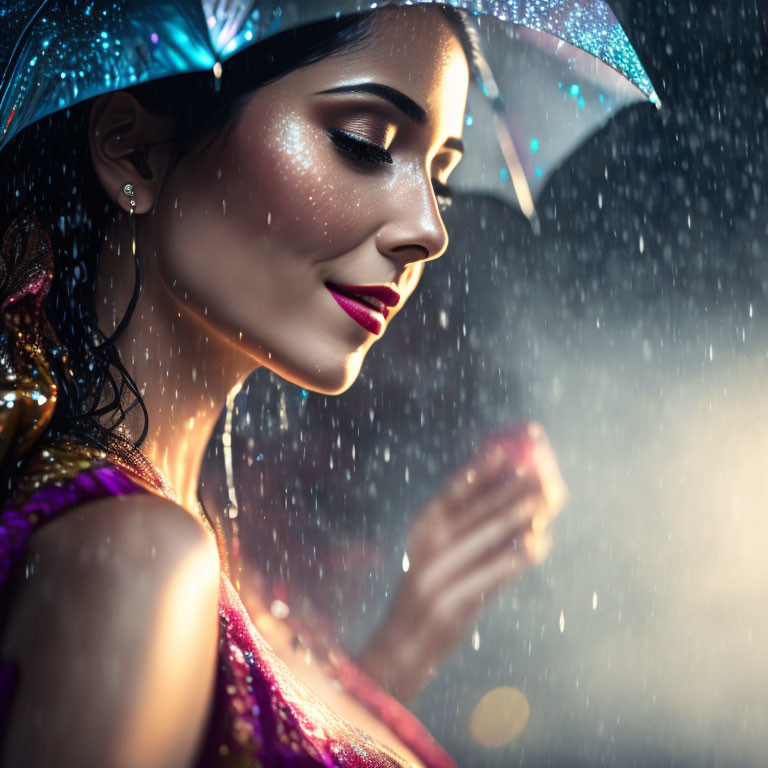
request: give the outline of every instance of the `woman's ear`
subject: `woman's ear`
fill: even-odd
[[[174,132],[174,122],[171,118],[150,114],[130,93],[119,91],[97,98],[92,108],[89,129],[89,143],[94,170],[108,197],[126,211],[130,210],[130,199],[121,193],[125,184],[131,183],[135,191],[135,213],[146,213],[154,206],[172,156]]]

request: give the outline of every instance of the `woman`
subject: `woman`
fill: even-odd
[[[461,18],[449,10],[408,8],[336,20],[280,35],[215,69],[216,87],[207,94],[198,76],[112,93],[43,121],[5,150],[6,218],[21,212],[3,240],[3,470],[8,492],[3,511],[3,659],[7,662],[4,704],[8,709],[3,758],[8,765],[147,766],[231,765],[448,766],[450,760],[418,730],[398,741],[381,725],[386,747],[346,723],[296,682],[256,633],[228,577],[219,575],[219,554],[197,508],[198,469],[210,429],[230,390],[255,366],[264,365],[297,384],[324,393],[341,393],[355,379],[367,351],[415,288],[426,261],[439,257],[448,245],[438,206],[449,175],[460,159],[464,108],[472,65],[472,47]],[[99,47],[120,47],[102,35]],[[44,168],[35,178],[29,163]]]
[[[456,19],[438,9],[394,11],[340,22],[314,34],[325,40],[335,31],[338,50],[308,56],[309,65],[288,70],[234,104],[227,123],[182,149],[175,116],[147,109],[135,95],[121,91],[99,98],[91,107],[88,138],[94,172],[107,197],[124,211],[104,228],[94,297],[100,325],[108,339],[119,329],[114,348],[142,392],[149,419],[143,454],[160,472],[155,473],[132,455],[56,446],[59,451],[77,453],[83,469],[67,478],[73,499],[67,512],[29,536],[7,602],[2,656],[17,668],[4,752],[8,765],[190,765],[196,760],[260,760],[268,764],[402,764],[392,751],[353,731],[291,680],[252,630],[230,584],[222,582],[220,628],[213,622],[218,588],[218,554],[196,513],[197,471],[208,435],[228,391],[257,364],[264,364],[297,383],[328,394],[343,391],[356,377],[365,353],[416,286],[425,261],[440,256],[448,243],[435,196],[457,163],[469,75],[468,48]],[[6,250],[51,254],[43,221],[27,220],[6,238]],[[131,216],[143,284],[126,329],[118,328],[133,289]],[[103,429],[111,425],[102,400],[91,411]],[[59,294],[58,336],[66,336],[60,317],[71,311]],[[254,55],[274,58],[281,41]],[[11,474],[15,499],[26,478]],[[62,437],[68,428],[60,416],[52,424]],[[61,390],[76,393],[78,373]],[[165,490],[161,495],[143,492],[149,484]],[[61,367],[78,366],[74,351]],[[76,494],[77,481],[93,490]],[[66,475],[64,458],[54,466]],[[45,489],[45,471],[36,480]]]

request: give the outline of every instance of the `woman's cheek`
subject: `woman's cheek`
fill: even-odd
[[[338,159],[322,157],[330,152],[319,141],[317,151],[311,153],[304,144],[284,156],[281,147],[270,148],[263,173],[272,173],[273,185],[262,193],[268,202],[271,233],[281,242],[285,236],[291,243],[291,249],[303,254],[313,254],[321,260],[348,252],[360,244],[362,231],[369,216],[361,204],[364,197],[350,169],[342,168]],[[318,158],[312,166],[307,168],[308,157]]]

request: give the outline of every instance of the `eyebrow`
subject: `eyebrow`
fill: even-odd
[[[427,121],[426,111],[409,97],[397,89],[379,83],[367,82],[329,89],[321,92],[321,94],[361,93],[373,95],[388,101],[418,125],[425,125]]]
[[[395,88],[374,82],[363,83],[342,86],[326,90],[320,92],[320,95],[356,93],[373,95],[388,101],[419,126],[426,125],[427,115],[425,110],[408,96]],[[446,148],[455,150],[464,153],[465,147],[461,139],[454,137],[449,137],[444,144]]]

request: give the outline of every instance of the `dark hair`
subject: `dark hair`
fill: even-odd
[[[60,395],[50,429],[55,439],[69,435],[100,448],[110,445],[115,430],[135,406],[142,410],[143,428],[135,444],[138,448],[147,432],[148,416],[139,389],[121,361],[116,346],[119,331],[108,338],[98,327],[94,286],[106,220],[113,205],[105,196],[88,159],[88,128],[92,102],[85,103],[43,119],[21,133],[0,152],[0,233],[19,215],[31,211],[48,226],[57,256],[57,267],[47,311],[56,334],[68,351],[66,369],[59,360],[55,373]],[[230,125],[255,90],[291,72],[339,52],[365,46],[374,15],[362,13],[319,22],[284,32],[249,48],[225,63],[220,81],[209,72],[178,76],[133,86],[130,91],[149,112],[175,117],[177,159]],[[474,43],[459,11],[440,7],[462,43],[472,70],[475,58]],[[133,308],[133,302],[118,327],[124,330]]]

